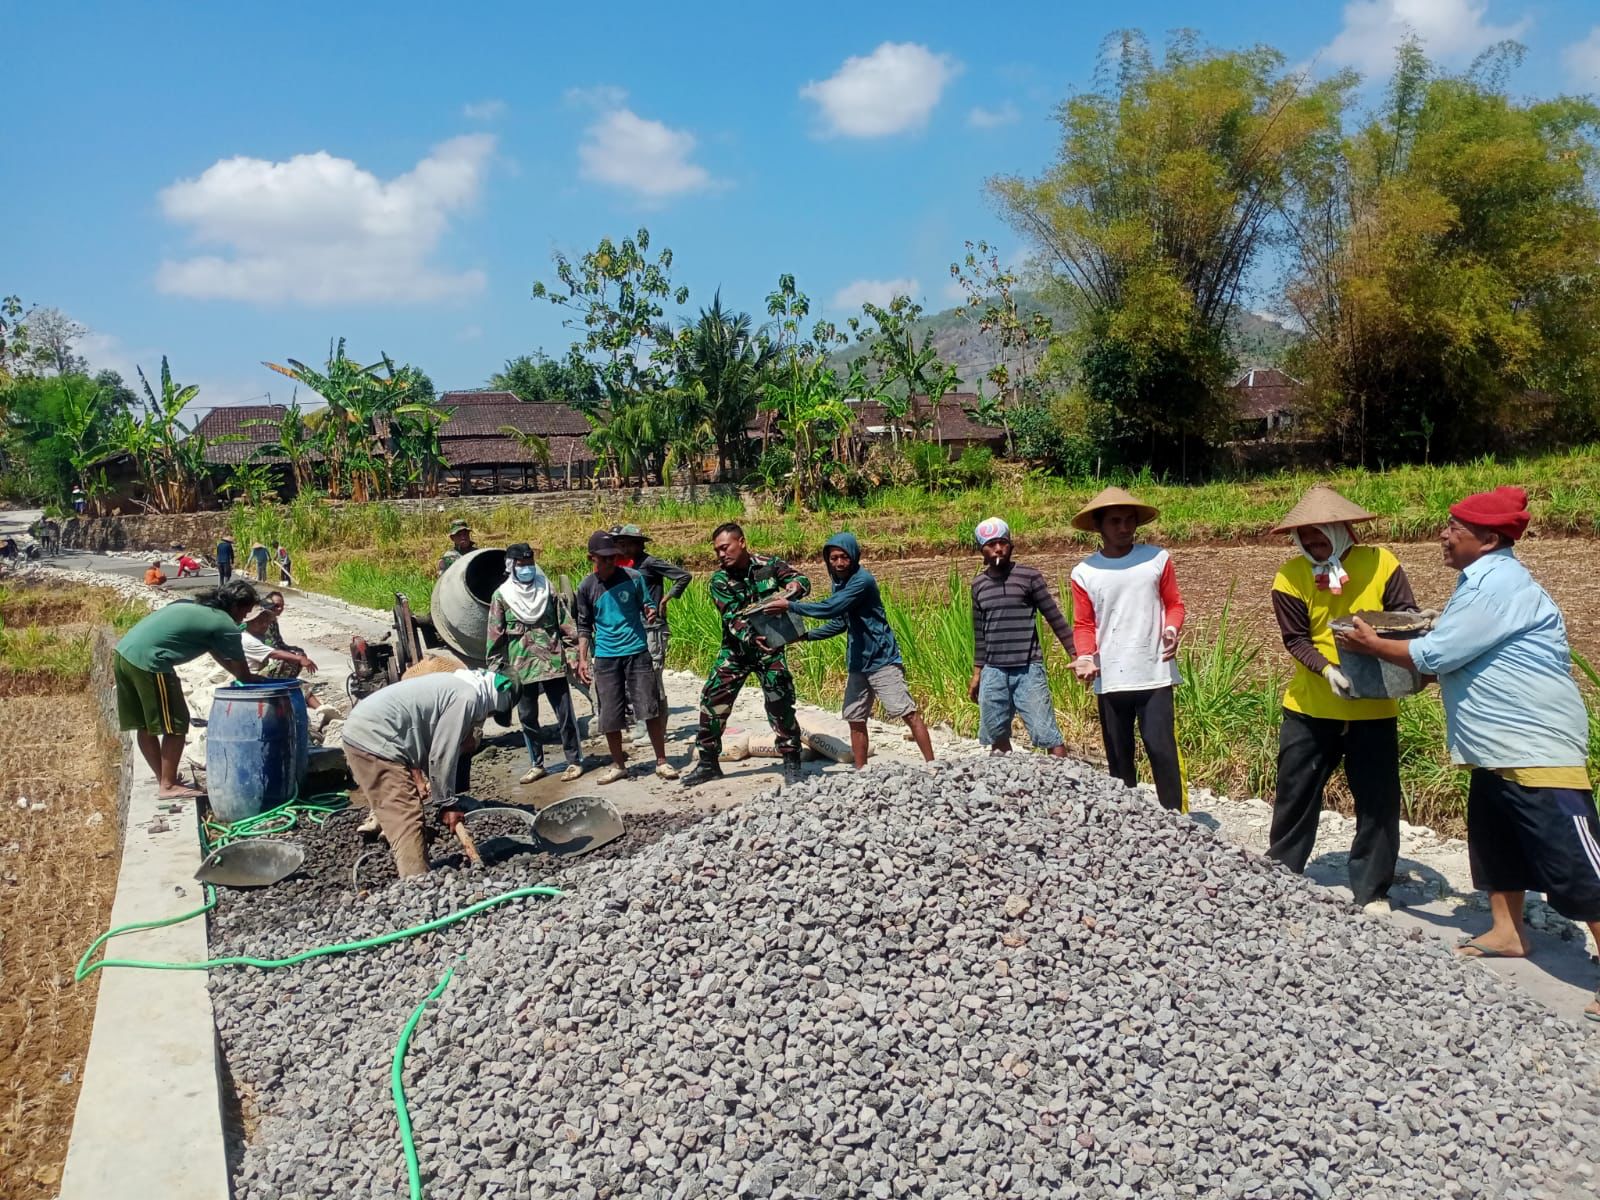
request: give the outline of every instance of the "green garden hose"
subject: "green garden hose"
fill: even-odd
[[[411,1200],[422,1200],[420,1170],[403,1082],[403,1061],[410,1039],[428,1004],[440,996],[450,982],[455,969],[453,965],[434,988],[416,1007],[403,1027],[393,1055],[390,1075],[391,1093],[395,1107],[407,1170],[410,1196]]]
[[[331,816],[348,807],[348,794],[343,792],[331,792],[296,799],[267,811],[226,824],[209,820],[204,822],[200,830],[203,853],[207,854],[232,842],[251,837],[261,837],[286,832],[296,827],[302,821],[319,828]]]
[[[365,939],[309,949],[282,959],[265,959],[248,956],[231,956],[188,963],[103,958],[90,962],[96,951],[120,934],[173,926],[211,911],[218,901],[214,886],[206,884],[204,905],[178,916],[117,926],[96,938],[75,966],[74,982],[80,982],[95,971],[110,966],[159,970],[203,970],[226,966],[247,966],[262,969],[278,969],[319,957],[367,950],[441,929],[509,901],[530,897],[560,897],[561,890],[543,885],[514,889],[422,924]],[[453,975],[453,966],[429,995],[418,1005],[401,1031],[392,1062],[391,1091],[396,1106],[403,1152],[407,1166],[411,1200],[422,1200],[420,1170],[403,1089],[402,1064],[408,1042],[427,1004],[441,994]],[[241,825],[273,815],[269,813],[225,828],[221,844],[247,833],[237,832]]]
[[[204,970],[227,966],[245,966],[263,969],[278,969],[319,957],[363,951],[435,931],[512,900],[536,896],[560,897],[561,890],[546,886],[517,888],[416,926],[358,940],[308,949],[282,959],[265,959],[248,956],[230,956],[186,963],[104,958],[90,963],[94,952],[114,937],[126,933],[175,925],[210,911],[216,904],[216,890],[209,884],[205,886],[206,901],[201,907],[179,916],[115,927],[98,937],[79,960],[74,973],[74,981],[81,981],[94,971],[110,966],[159,970]]]

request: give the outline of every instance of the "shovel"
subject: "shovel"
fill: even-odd
[[[211,852],[202,863],[194,878],[204,883],[232,887],[259,887],[274,885],[300,868],[306,853],[299,843],[263,838],[254,838],[234,841]]]
[[[466,826],[472,817],[485,814],[516,817],[526,824],[529,837],[528,845],[533,849],[554,855],[578,855],[590,852],[621,837],[625,830],[621,816],[611,802],[599,796],[573,796],[538,811],[518,806],[491,804],[475,804],[471,807],[451,806],[461,813],[460,827]]]

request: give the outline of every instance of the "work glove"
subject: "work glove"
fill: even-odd
[[[1322,670],[1322,675],[1329,684],[1335,696],[1344,699],[1353,699],[1350,680],[1336,665],[1329,664]]]

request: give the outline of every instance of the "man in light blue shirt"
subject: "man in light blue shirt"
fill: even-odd
[[[1542,891],[1560,914],[1586,923],[1600,942],[1600,827],[1587,768],[1588,718],[1572,673],[1570,648],[1560,610],[1514,554],[1513,544],[1527,529],[1526,493],[1520,488],[1504,487],[1458,501],[1441,536],[1445,562],[1461,571],[1456,589],[1430,634],[1409,642],[1380,640],[1359,618],[1343,645],[1437,678],[1446,710],[1447,742],[1453,762],[1472,768],[1468,802],[1468,847],[1474,885],[1490,894],[1492,929],[1459,945],[1458,953],[1468,957],[1523,957],[1530,951],[1522,914],[1526,890]],[[1600,1022],[1599,994],[1584,1015]]]

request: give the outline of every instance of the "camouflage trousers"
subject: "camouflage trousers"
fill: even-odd
[[[700,762],[714,764],[719,760],[728,717],[748,677],[753,674],[762,689],[767,717],[776,736],[776,745],[781,753],[798,753],[801,747],[800,730],[796,715],[796,691],[793,677],[782,655],[752,661],[737,656],[723,646],[704,685],[700,699],[698,745]]]

